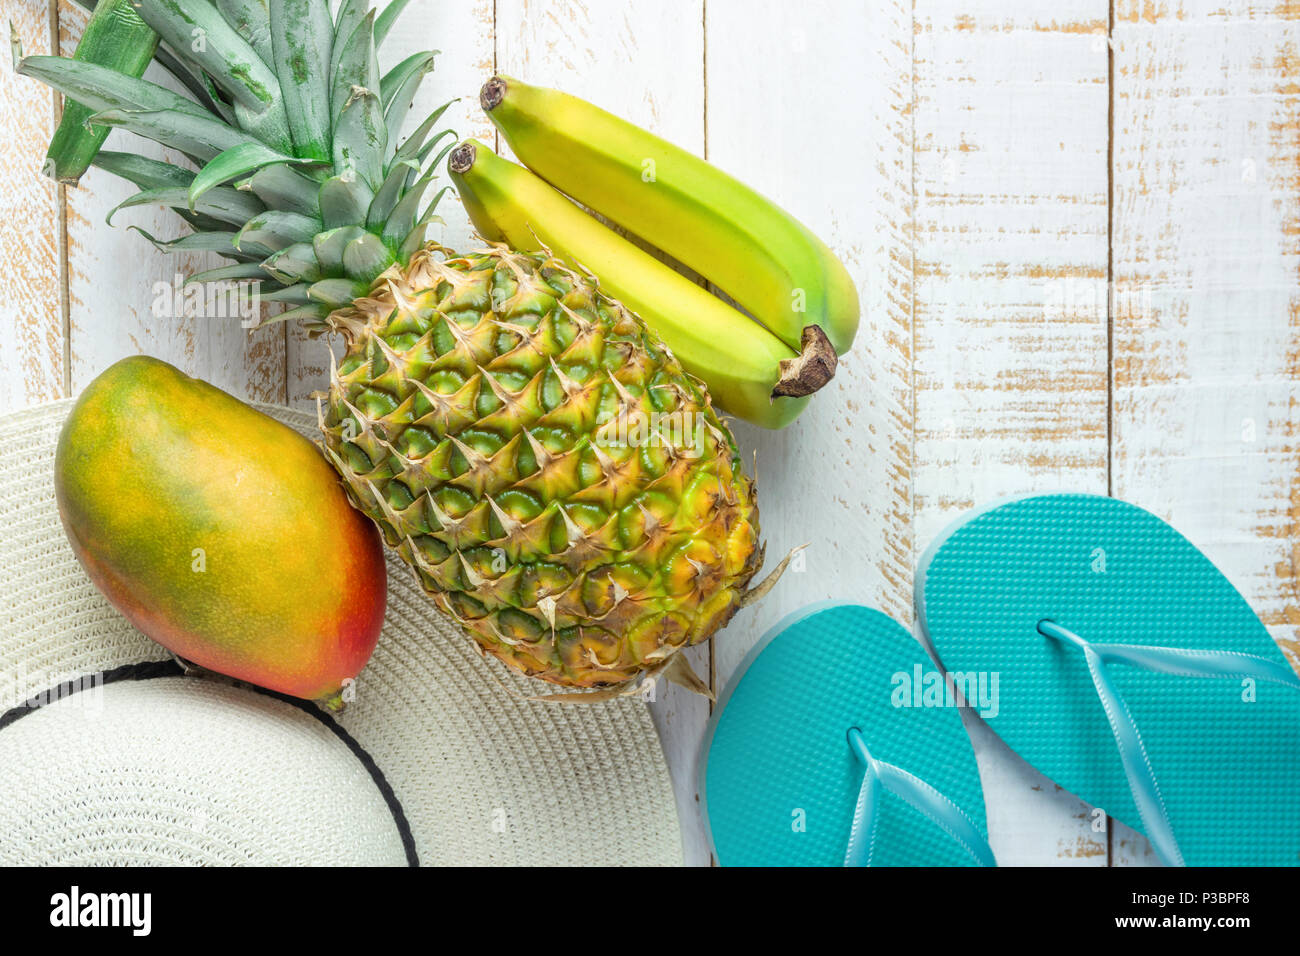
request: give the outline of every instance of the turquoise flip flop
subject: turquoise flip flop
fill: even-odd
[[[727,866],[939,866],[996,865],[988,845],[984,804],[976,761],[957,708],[957,698],[917,641],[887,615],[861,606],[834,604],[809,607],[783,620],[754,647],[734,677],[710,723],[700,761],[702,811],[717,861]]]
[[[1064,494],[1017,499],[973,512],[941,534],[923,558],[916,577],[916,607],[921,631],[950,675],[997,674],[998,698],[987,721],[1009,746],[1060,786],[1146,835],[1160,858],[1169,865],[1300,865],[1300,815],[1290,809],[1300,788],[1300,680],[1245,600],[1209,560],[1168,524],[1137,506],[1102,496]]]

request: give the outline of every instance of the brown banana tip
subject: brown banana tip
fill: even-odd
[[[490,112],[503,101],[507,90],[507,85],[505,80],[498,76],[494,76],[482,86],[479,97],[481,106],[485,111]]]
[[[474,144],[470,142],[463,142],[451,152],[448,162],[448,167],[451,172],[457,174],[466,174],[472,167],[476,157],[476,149]]]
[[[834,377],[838,364],[838,357],[833,346],[819,325],[804,326],[801,336],[801,351],[798,357],[780,361],[780,377],[770,395],[774,399],[780,397],[801,397],[813,394],[824,386]]]

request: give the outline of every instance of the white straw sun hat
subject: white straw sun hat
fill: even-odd
[[[667,767],[645,704],[629,698],[581,707],[524,701],[538,686],[478,656],[472,641],[443,619],[399,559],[390,555],[388,614],[376,653],[355,684],[355,698],[337,721],[307,703],[210,677],[187,676],[164,649],[133,629],[92,586],[66,543],[53,496],[53,459],[58,432],[72,404],[66,400],[0,418],[0,765],[0,864],[679,864],[680,834]],[[315,420],[288,409],[259,405],[259,409],[313,437]]]

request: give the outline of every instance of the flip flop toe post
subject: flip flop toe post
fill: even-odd
[[[1019,499],[974,512],[940,535],[917,569],[916,602],[921,630],[948,671],[997,674],[998,702],[987,722],[1009,746],[1058,785],[1147,835],[1158,856],[1169,865],[1300,865],[1300,816],[1286,809],[1300,790],[1300,680],[1245,600],[1211,562],[1168,524],[1143,509],[1115,499],[1089,495],[1052,495]]]

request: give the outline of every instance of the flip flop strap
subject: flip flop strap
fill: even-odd
[[[886,791],[894,794],[937,825],[964,848],[980,866],[995,866],[996,862],[991,849],[975,824],[953,801],[914,774],[872,756],[860,731],[852,727],[848,735],[851,750],[864,768],[844,862],[845,867],[870,866],[875,847],[881,794]]]
[[[1040,622],[1038,629],[1044,636],[1077,646],[1083,650],[1095,688],[1111,727],[1132,795],[1148,838],[1160,859],[1168,866],[1186,866],[1174,835],[1166,805],[1139,730],[1126,703],[1111,679],[1106,663],[1117,662],[1153,671],[1191,677],[1252,679],[1278,683],[1300,691],[1300,678],[1288,667],[1255,655],[1225,651],[1211,651],[1133,644],[1094,644],[1052,621]]]

